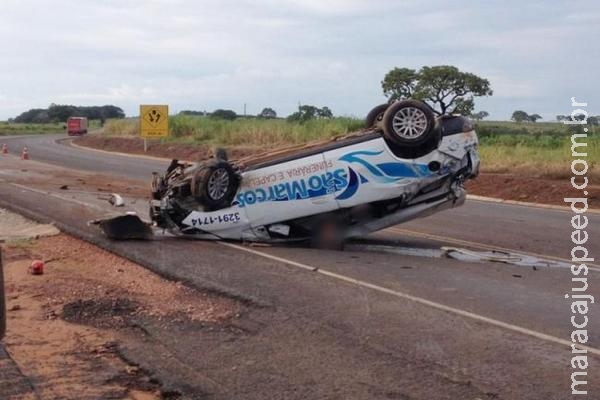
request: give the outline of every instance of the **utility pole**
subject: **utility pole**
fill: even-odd
[[[245,102],[244,104],[244,117],[246,117],[246,106],[247,106]]]

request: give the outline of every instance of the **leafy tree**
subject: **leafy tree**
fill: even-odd
[[[464,72],[453,66],[442,65],[430,67],[424,66],[418,71],[408,68],[395,68],[386,74],[382,82],[383,93],[392,101],[413,98],[427,102],[438,115],[456,112],[460,112],[467,115],[471,114],[474,107],[474,96],[488,96],[493,94],[488,80],[468,72]]]
[[[532,115],[528,115],[528,120],[535,123],[538,119],[543,119],[541,118],[543,117],[538,114],[530,114]]]
[[[486,111],[480,111],[471,115],[472,118],[476,120],[481,120],[489,116],[489,113]]]
[[[529,120],[529,116],[526,112],[521,110],[516,110],[518,111],[514,111],[511,118],[512,120],[519,123],[524,121],[528,121]]]
[[[327,107],[319,108],[315,106],[309,105],[303,105],[299,107],[298,111],[290,115],[288,118],[289,121],[300,122],[305,122],[312,119],[319,118],[332,118],[333,116],[331,110]]]
[[[556,115],[556,120],[560,122],[563,121],[567,120],[569,118],[565,115]]]
[[[233,120],[237,118],[237,114],[234,111],[226,109],[216,109],[211,115],[211,117],[221,119],[229,120]]]
[[[320,118],[328,119],[333,118],[333,114],[331,110],[326,106],[325,106],[320,109],[317,110],[317,116]]]
[[[264,108],[258,116],[258,117],[268,119],[273,119],[277,117],[277,114],[275,110],[267,107],[268,108]]]
[[[416,70],[408,68],[400,68],[396,67],[387,73],[381,83],[384,94],[387,97],[392,101],[412,98],[417,85],[419,81],[419,75]]]
[[[31,109],[21,114],[15,118],[15,122],[30,123],[65,122],[69,117],[76,116],[86,117],[91,120],[93,119],[102,121],[108,118],[124,118],[125,114],[121,108],[111,105],[84,107],[86,106],[58,105],[53,103],[46,109]]]
[[[588,125],[597,126],[600,124],[600,116],[589,116],[587,120]]]
[[[50,122],[50,118],[46,109],[31,109],[26,111],[14,118],[14,122],[19,123],[46,123]]]
[[[183,110],[179,112],[179,114],[184,115],[203,116],[205,115],[205,112],[203,111],[185,110]]]

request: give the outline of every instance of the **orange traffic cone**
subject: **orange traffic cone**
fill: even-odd
[[[25,146],[22,151],[21,155],[21,159],[23,160],[27,160],[29,159],[29,155],[28,148]]]
[[[4,143],[1,148],[2,154],[8,154],[8,147],[6,143]]]

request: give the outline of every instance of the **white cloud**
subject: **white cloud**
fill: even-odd
[[[507,118],[518,103],[539,105],[539,113],[554,109],[566,91],[585,93],[590,104],[600,104],[600,95],[589,90],[600,55],[592,40],[600,34],[599,7],[591,2],[574,13],[570,2],[559,0],[550,8],[542,0],[471,3],[460,7],[443,1],[341,0],[225,0],[221,1],[163,0],[140,1],[128,0],[89,1],[79,0],[55,0],[51,7],[43,0],[3,0],[0,16],[0,38],[4,55],[0,64],[0,119],[12,117],[30,107],[44,107],[53,102],[101,104],[112,102],[133,114],[141,101],[167,101],[177,108],[213,109],[219,107],[243,108],[243,102],[256,111],[265,106],[275,107],[280,114],[292,112],[298,101],[330,106],[336,113],[362,115],[382,100],[380,80],[391,67],[450,64],[489,78],[496,95],[482,102],[495,118]],[[567,77],[569,70],[578,71]]]

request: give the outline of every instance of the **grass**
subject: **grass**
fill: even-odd
[[[64,127],[66,123],[16,123],[4,121],[0,121],[0,136],[17,135],[42,134],[64,133],[66,131]],[[89,129],[96,129],[100,127],[100,121],[89,121]]]
[[[518,123],[503,121],[479,121],[476,126],[480,141],[480,151],[482,158],[484,171],[502,173],[515,172],[556,179],[565,179],[571,176],[570,165],[572,161],[570,136],[571,132],[566,125],[558,123]],[[170,118],[171,137],[160,140],[164,142],[187,145],[200,144],[231,146],[245,146],[265,148],[283,146],[304,143],[312,140],[328,138],[358,130],[363,127],[363,121],[358,119],[344,118],[336,118],[329,120],[314,120],[303,123],[295,123],[282,120],[239,119],[232,121],[219,120],[206,117],[178,115]],[[132,118],[121,120],[110,120],[105,124],[104,134],[112,136],[139,136],[138,119]],[[587,161],[590,166],[589,178],[593,180],[600,176],[597,163],[600,159],[600,128],[598,133],[591,133],[587,139]]]
[[[170,130],[171,136],[162,140],[166,142],[189,144],[204,144],[238,146],[243,145],[269,147],[303,143],[318,139],[328,138],[358,130],[362,127],[363,121],[349,118],[336,118],[328,120],[312,120],[305,123],[292,123],[282,119],[266,120],[241,118],[231,121],[199,116],[178,115],[170,118]],[[111,136],[139,136],[138,118],[128,119],[107,121],[104,128],[104,133]]]

